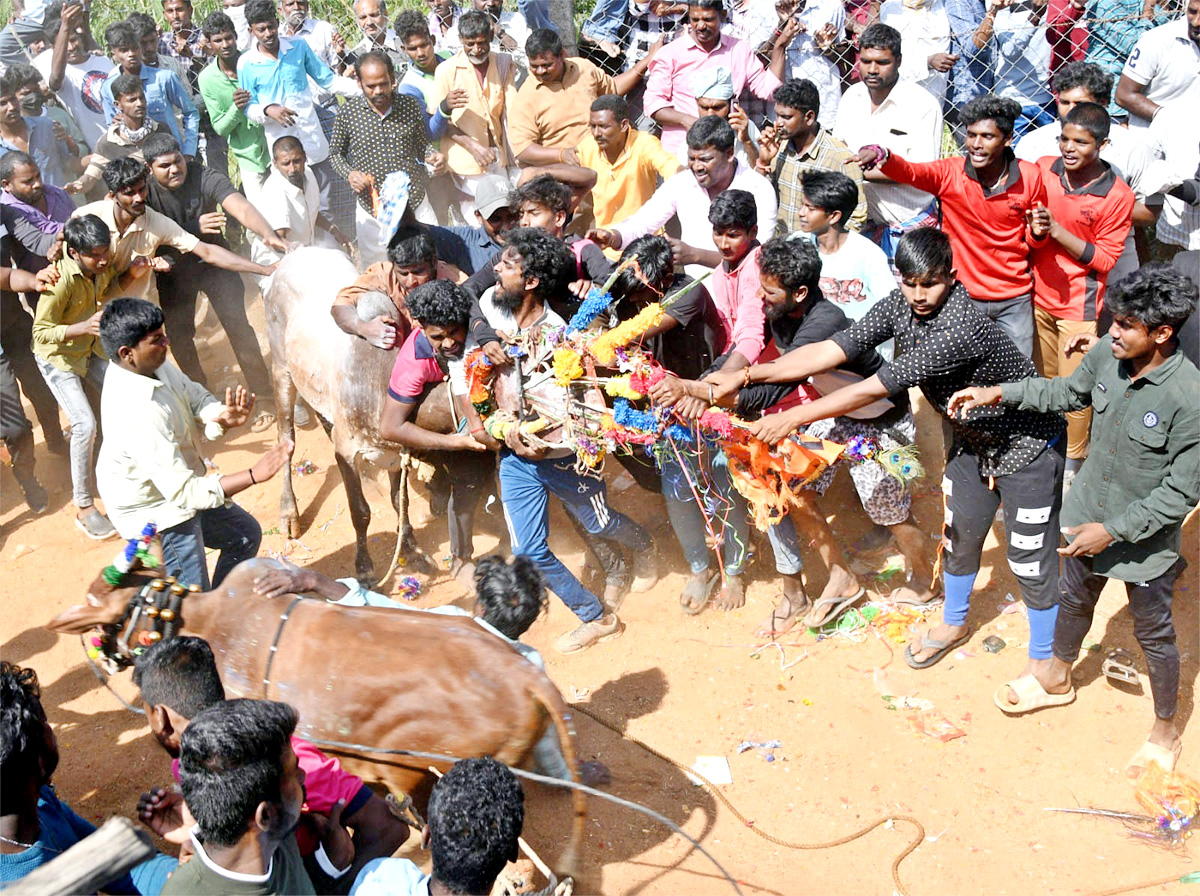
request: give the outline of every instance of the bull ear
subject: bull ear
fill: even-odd
[[[47,624],[46,628],[51,631],[63,634],[82,634],[104,621],[100,618],[105,603],[89,591],[87,596],[88,604],[73,606],[62,612]]]

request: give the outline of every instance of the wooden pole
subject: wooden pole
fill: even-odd
[[[57,896],[64,893],[95,893],[139,863],[155,855],[157,851],[146,833],[135,829],[131,820],[121,817],[113,817],[96,831],[62,854],[25,877],[4,887],[5,896]]]

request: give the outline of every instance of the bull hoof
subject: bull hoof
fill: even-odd
[[[291,539],[296,539],[300,537],[301,533],[300,521],[298,517],[281,518],[281,528],[287,533],[287,537]]]
[[[439,572],[439,568],[429,556],[414,547],[403,552],[404,564],[409,573],[431,576]]]
[[[356,578],[363,587],[370,589],[374,589],[379,584],[376,580],[373,563],[369,560],[364,563],[356,563]]]

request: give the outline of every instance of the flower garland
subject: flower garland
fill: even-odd
[[[125,577],[133,567],[135,560],[140,560],[145,568],[154,568],[158,566],[158,561],[150,551],[150,545],[157,532],[156,524],[147,523],[138,537],[129,539],[123,551],[115,557],[113,563],[103,570],[102,576],[107,584],[114,587],[119,587],[124,584]]]
[[[661,323],[665,313],[661,304],[656,302],[645,307],[634,317],[603,333],[592,341],[588,347],[589,351],[599,364],[610,367],[617,363],[617,350],[627,346]]]

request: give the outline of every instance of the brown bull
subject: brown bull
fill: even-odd
[[[321,741],[349,742],[374,748],[412,750],[464,758],[490,756],[515,767],[525,763],[549,722],[555,726],[567,763],[578,777],[569,707],[546,674],[469,618],[383,608],[350,608],[290,595],[271,599],[254,594],[253,582],[279,562],[260,558],[242,563],[212,592],[188,594],[181,603],[178,633],[201,637],[211,644],[228,697],[280,700],[294,706],[300,715],[296,734],[319,745]],[[88,591],[86,604],[68,608],[47,625],[51,631],[73,635],[120,623],[151,576],[136,573],[127,587],[114,588],[98,577]],[[333,750],[349,771],[398,793],[409,793],[429,784],[429,765],[447,765],[408,757]],[[564,873],[574,873],[582,843],[586,808],[583,794],[575,790],[573,834],[559,866]]]
[[[371,510],[363,491],[360,472],[362,463],[370,463],[389,472],[391,498],[398,515],[397,550],[405,555],[416,550],[408,517],[407,467],[401,446],[380,437],[379,426],[396,352],[384,351],[338,329],[329,312],[338,290],[353,281],[358,273],[343,252],[307,247],[285,256],[263,294],[281,438],[294,438],[293,407],[297,393],[315,410],[332,440],[356,536],[355,570],[360,581],[373,582],[373,566],[366,543]],[[444,383],[432,390],[421,403],[415,423],[433,432],[454,432],[448,389]],[[299,515],[289,467],[284,469],[280,505],[281,528],[292,538],[300,536]],[[369,294],[360,299],[358,310],[364,321],[385,313],[395,317],[395,306],[383,294]]]

